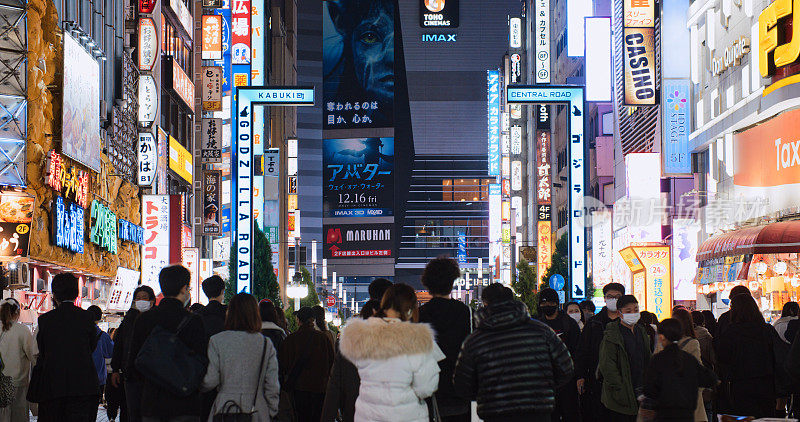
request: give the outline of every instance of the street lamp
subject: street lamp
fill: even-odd
[[[301,284],[302,280],[302,275],[297,271],[292,278],[292,283],[287,288],[287,295],[294,300],[294,306],[296,312],[300,309],[300,300],[304,298],[308,295],[308,288],[306,284]]]

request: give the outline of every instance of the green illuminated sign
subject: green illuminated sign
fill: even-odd
[[[90,242],[112,253],[117,254],[117,219],[115,214],[107,207],[95,199],[91,205],[91,221]]]

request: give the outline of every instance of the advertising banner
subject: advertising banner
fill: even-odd
[[[425,28],[457,28],[459,25],[459,0],[419,0],[420,27]]]
[[[394,124],[394,41],[395,3],[387,1],[372,2],[368,11],[351,10],[355,2],[323,1],[323,129],[336,129],[390,127]],[[342,15],[349,18],[334,19]],[[361,37],[357,43],[351,39]],[[362,33],[362,28],[372,28]]]
[[[800,192],[800,141],[797,134],[797,125],[800,120],[800,110],[795,109],[781,114],[742,132],[738,132],[733,134],[734,150],[734,169],[733,182],[737,199],[748,202],[747,207],[736,213],[737,219],[745,219],[759,216],[796,206],[796,199]]]
[[[187,182],[192,183],[193,181],[193,159],[192,154],[181,145],[181,143],[171,136],[169,136],[169,168],[174,171]]]
[[[378,257],[392,257],[394,243],[392,238],[393,224],[371,224],[369,225],[324,225],[325,241],[323,255],[325,259]]]
[[[6,258],[25,257],[28,255],[31,221],[24,223],[18,223],[0,222],[0,257]]]
[[[204,170],[202,183],[203,195],[203,235],[221,235],[221,203],[220,198],[221,194],[222,174],[221,170]]]
[[[66,32],[63,37],[64,43],[63,95],[62,134],[62,153],[75,160],[85,165],[96,172],[100,171],[102,166],[101,155],[103,148],[100,133],[99,113],[100,109],[99,76],[99,65],[97,60],[81,45]]]
[[[659,321],[670,317],[673,304],[672,291],[671,259],[670,248],[667,246],[634,246],[633,248],[641,262],[645,270],[645,274],[646,310],[650,312],[655,313]]]
[[[662,151],[664,174],[691,174],[691,156],[689,148],[689,134],[692,122],[690,96],[690,81],[686,79],[663,79],[663,96],[664,116],[663,123],[664,127],[663,134],[663,146]]]
[[[623,0],[623,26],[627,28],[653,28],[655,25],[655,4],[657,0]]]
[[[552,255],[553,251],[552,246],[552,225],[551,221],[539,221],[537,225],[537,247],[538,251],[537,270],[537,276],[539,280],[545,273],[552,264]]]
[[[156,174],[158,155],[156,140],[152,133],[147,132],[139,133],[137,150],[138,168],[138,184],[141,186],[152,186]]]
[[[536,157],[537,161],[536,174],[537,187],[536,188],[538,204],[550,204],[552,195],[551,181],[550,178],[551,173],[550,152],[550,132],[543,130],[536,130]]]
[[[232,81],[231,32],[231,11],[228,7],[224,9],[214,9],[213,13],[222,17],[222,33],[221,37],[222,55],[222,59],[214,61],[214,64],[221,67],[223,71],[223,84],[222,89],[225,93],[231,91]]]
[[[222,15],[202,15],[202,60],[222,60]]]
[[[657,101],[656,90],[656,74],[654,28],[625,28],[623,41],[625,54],[624,70],[625,74],[624,83],[624,104],[628,106],[640,106],[655,105]]]
[[[201,122],[201,154],[203,163],[222,163],[222,118],[203,118]]]
[[[699,222],[692,219],[673,219],[672,265],[673,282],[674,300],[697,300],[696,288],[694,281],[697,272],[698,264],[695,258],[697,253],[700,228]]]
[[[153,124],[157,116],[159,101],[159,95],[154,77],[150,75],[141,75],[139,79],[138,88],[138,101],[139,105],[138,110],[138,120],[141,125],[147,127]]]
[[[202,107],[204,111],[222,111],[222,79],[223,81],[222,67],[216,66],[204,66],[202,69],[202,99]]]
[[[611,213],[606,211],[596,211],[591,214],[592,248],[592,269],[593,281],[596,291],[601,290],[603,286],[613,281],[612,266],[612,222]]]
[[[138,28],[138,63],[140,71],[152,71],[159,56],[159,45],[156,26],[154,20],[149,17],[144,17],[139,19]]]
[[[487,73],[487,105],[488,127],[488,174],[491,176],[500,176],[500,171],[501,152],[500,145],[500,82],[499,71],[490,69]]]
[[[144,244],[141,251],[142,284],[152,287],[157,295],[161,292],[158,280],[158,276],[161,269],[170,264],[170,200],[168,195],[142,195],[142,220],[145,231]]]
[[[323,211],[325,216],[336,217],[393,216],[394,186],[393,164],[394,158],[394,138],[357,138],[355,139],[325,139],[323,145]]]
[[[176,61],[168,58],[172,65],[167,65],[167,69],[171,69],[171,76],[172,88],[190,109],[194,112],[194,104],[195,88],[193,82]]]
[[[551,47],[550,42],[550,0],[535,0],[535,18],[534,37],[535,53],[534,72],[537,84],[545,84],[550,83],[550,74],[551,60],[550,51]]]
[[[157,181],[157,194],[168,194],[167,183],[167,179],[169,140],[168,136],[164,130],[159,126],[157,130],[158,136],[158,151],[157,174],[156,173]]]
[[[232,0],[231,19],[232,17],[232,64],[237,65],[249,65],[251,60],[250,43],[250,17],[251,11],[250,4],[250,0]]]
[[[108,301],[106,310],[110,312],[124,312],[130,309],[134,298],[133,293],[139,284],[140,272],[121,267],[118,267],[114,283],[112,286]]]

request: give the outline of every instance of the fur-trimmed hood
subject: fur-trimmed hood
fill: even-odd
[[[434,330],[427,324],[420,324],[373,317],[366,320],[355,318],[348,322],[341,332],[340,343],[340,349],[343,356],[352,361],[363,360],[386,360],[398,356],[430,353],[433,349],[434,341]]]

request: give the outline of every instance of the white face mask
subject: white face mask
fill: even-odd
[[[575,321],[580,323],[581,321],[581,313],[580,312],[576,313],[572,313],[568,315],[575,320]]]
[[[151,307],[151,302],[148,300],[136,300],[134,303],[135,308],[140,312],[144,312],[148,311]]]
[[[605,298],[605,303],[608,310],[612,312],[616,312],[617,310],[617,298],[607,298],[606,300]]]
[[[621,317],[624,323],[628,325],[635,325],[640,319],[640,314],[641,313],[637,312],[636,313],[632,313],[622,314]]]

